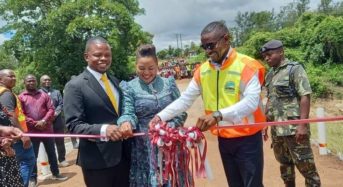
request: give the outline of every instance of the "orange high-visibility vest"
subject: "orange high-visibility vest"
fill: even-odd
[[[231,106],[240,101],[241,86],[246,86],[253,76],[258,73],[260,84],[261,82],[260,75],[264,76],[265,69],[259,62],[245,55],[237,53],[233,48],[230,55],[223,64],[220,70],[216,70],[210,62],[206,62],[202,64],[195,74],[194,77],[197,83],[201,88],[202,97],[206,114],[210,114],[215,111]],[[248,128],[226,129],[218,129],[214,127],[210,129],[212,134],[227,138],[232,138],[253,135],[259,131],[264,127],[256,127],[252,126]],[[266,119],[262,107],[262,102],[261,99],[258,108],[252,114],[243,118],[243,124],[248,124],[258,122],[264,122]]]
[[[5,87],[1,86],[0,87],[0,95],[6,91],[8,90],[9,91],[15,96],[16,100],[16,104],[15,111],[14,111],[16,115],[19,122],[19,124],[24,132],[27,132],[28,130],[26,122],[26,118],[23,112],[22,108],[21,103],[16,94],[15,94]]]

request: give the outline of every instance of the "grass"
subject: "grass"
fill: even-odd
[[[339,121],[341,122],[326,122],[326,133],[327,143],[327,147],[332,153],[336,155],[339,153],[343,154],[343,122]],[[312,136],[311,134],[312,139],[318,140],[318,134],[317,125],[315,124],[311,124],[311,130]]]

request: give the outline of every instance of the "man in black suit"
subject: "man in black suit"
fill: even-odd
[[[122,94],[119,88],[119,82],[114,76],[109,76],[106,72],[110,67],[112,60],[111,48],[107,41],[100,37],[93,37],[87,41],[84,57],[88,65],[86,69],[79,75],[68,82],[65,88],[64,103],[64,112],[67,126],[70,132],[76,134],[106,135],[106,139],[80,139],[77,164],[81,166],[85,183],[89,187],[120,187],[129,186],[129,168],[128,159],[124,153],[125,148],[122,134],[116,122],[120,112],[120,101]]]

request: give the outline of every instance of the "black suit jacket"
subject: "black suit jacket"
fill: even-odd
[[[66,124],[70,132],[74,134],[88,134],[99,135],[102,124],[116,124],[117,119],[119,117],[111,103],[111,102],[106,93],[94,76],[86,69],[84,72],[71,80],[66,84],[64,96],[64,111]],[[80,166],[85,169],[102,169],[116,166],[123,158],[123,142],[121,141],[112,142],[112,141],[105,142],[97,140],[80,139],[77,163]],[[122,93],[119,87],[119,82],[115,77],[107,75],[112,83],[119,92],[120,98],[122,98]],[[121,107],[119,101],[119,110]]]

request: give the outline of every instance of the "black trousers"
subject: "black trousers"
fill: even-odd
[[[259,132],[250,136],[234,138],[218,138],[219,142],[219,148],[228,184],[231,187],[263,187],[263,144],[261,132]]]
[[[122,160],[119,164],[113,167],[102,169],[88,169],[82,168],[83,175],[84,179],[84,181],[87,187],[129,187],[129,164],[126,160]]]
[[[64,140],[63,136],[62,138],[55,138],[55,142],[57,150],[58,156],[58,161],[61,162],[65,160],[66,152]],[[60,114],[55,120],[53,124],[53,129],[54,133],[63,134],[65,133],[65,126],[64,119]]]
[[[40,142],[42,142],[46,151],[48,158],[49,163],[50,165],[50,169],[53,175],[55,175],[59,174],[59,172],[57,160],[55,151],[54,140],[53,138],[31,138],[31,143],[32,141],[34,152],[36,157],[36,161],[37,163],[38,154],[39,150]],[[31,177],[32,178],[36,180],[37,180],[37,164],[35,164]]]

